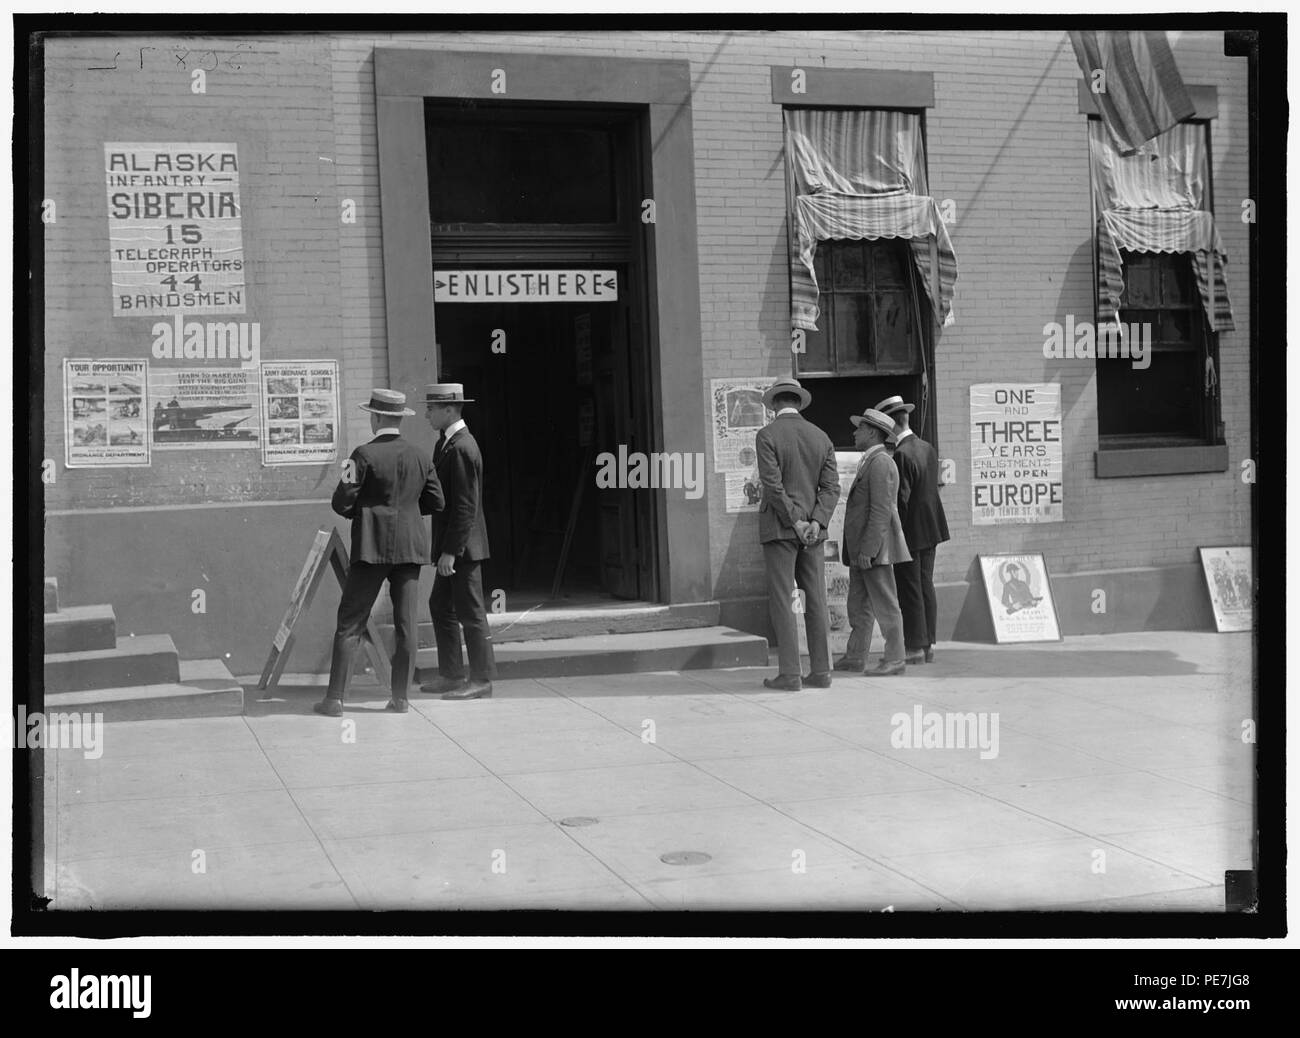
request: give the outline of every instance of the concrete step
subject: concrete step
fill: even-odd
[[[50,613],[58,611],[58,585],[57,578],[48,576],[44,578],[44,613]]]
[[[112,605],[103,605],[69,606],[56,612],[46,612],[44,619],[44,650],[46,654],[75,652],[114,648],[116,644],[116,622]]]
[[[47,693],[45,697],[46,715],[56,711],[103,714],[105,722],[243,715],[243,690],[222,661],[214,660],[179,661],[179,682],[126,686],[70,692]]]
[[[499,678],[554,677],[768,665],[768,644],[766,639],[727,627],[707,627],[622,634],[591,635],[568,638],[502,642],[494,647]],[[422,649],[417,655],[417,677],[422,682],[437,677],[437,653],[431,649]]]
[[[717,601],[676,605],[638,603],[598,604],[553,607],[548,605],[538,609],[487,614],[495,645],[513,642],[710,627],[718,624],[720,607]],[[394,636],[390,608],[382,610],[378,605],[373,614],[383,640],[390,655],[394,647]],[[418,625],[419,648],[431,648],[435,645],[432,624],[426,620]],[[421,603],[421,612],[427,616],[427,603]]]
[[[169,634],[117,638],[115,647],[83,651],[47,654],[44,659],[45,683],[46,692],[67,692],[128,686],[171,683],[179,680],[179,663],[175,646]]]

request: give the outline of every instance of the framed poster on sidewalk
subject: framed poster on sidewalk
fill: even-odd
[[[997,644],[1063,640],[1043,553],[1010,553],[978,556],[982,577]]]
[[[1214,614],[1217,632],[1251,631],[1253,623],[1254,589],[1252,548],[1248,546],[1199,547],[1200,559]]]

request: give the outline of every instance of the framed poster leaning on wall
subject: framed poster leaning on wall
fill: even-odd
[[[1043,553],[1011,553],[978,556],[997,644],[1063,640]]]
[[[1217,632],[1251,631],[1253,623],[1254,589],[1252,548],[1248,546],[1199,547],[1200,559],[1214,614]]]

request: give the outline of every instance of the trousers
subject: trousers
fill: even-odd
[[[875,618],[865,581],[853,578],[851,572],[846,604],[846,609],[850,626],[850,634],[847,642],[844,658],[852,663],[865,666],[870,649]]]
[[[417,631],[419,564],[374,564],[354,561],[349,568],[338,611],[336,631],[333,642],[329,683],[327,697],[343,701],[351,678],[355,654],[384,580],[388,580],[393,609],[396,645],[392,663],[392,698],[405,700],[413,671],[418,643]]]
[[[937,618],[937,603],[933,580],[935,548],[912,550],[913,562],[894,564],[894,570],[899,604],[903,619],[906,646],[909,651],[920,651],[934,644]]]
[[[476,681],[492,681],[496,675],[495,657],[483,596],[481,562],[458,557],[451,578],[436,574],[430,598],[430,609],[437,650],[439,672],[442,677],[459,680],[465,677],[464,662],[461,649],[462,629],[469,662],[469,677]]]
[[[903,621],[898,601],[893,565],[883,565],[865,568],[850,566],[850,596],[856,583],[860,585],[866,596],[871,614],[880,626],[885,643],[882,660],[887,663],[901,662],[905,659]],[[866,626],[864,632],[863,659],[870,639],[870,626]]]
[[[763,543],[771,623],[777,639],[779,674],[786,676],[802,676],[793,590],[803,590],[803,609],[809,652],[811,673],[820,674],[830,672],[828,631],[829,625],[826,597],[823,548],[820,542],[806,549],[796,540],[775,540]]]

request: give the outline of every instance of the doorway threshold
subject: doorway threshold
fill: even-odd
[[[577,595],[567,598],[549,599],[539,592],[530,603],[526,594],[510,595],[508,611],[488,614],[494,642],[575,637],[608,634],[624,634],[716,626],[721,608],[717,601],[674,605],[616,598],[598,593]]]
[[[718,626],[720,614],[720,602],[712,601],[678,604],[667,604],[617,599],[596,593],[584,598],[545,600],[544,593],[538,593],[530,605],[524,592],[509,597],[510,611],[487,614],[493,639],[496,643],[680,630]],[[390,616],[375,616],[386,651],[391,653],[395,644],[392,620]],[[418,625],[418,641],[421,649],[433,647],[435,642],[431,623],[426,619]]]

